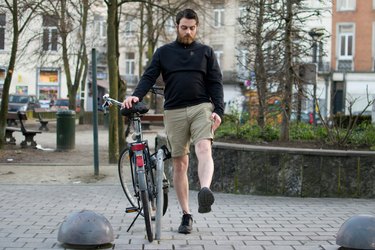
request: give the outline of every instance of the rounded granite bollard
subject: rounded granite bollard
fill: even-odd
[[[343,247],[353,249],[359,249],[364,250],[371,249],[375,249],[375,216],[371,215],[354,215],[344,222],[337,233],[336,244]]]
[[[114,241],[113,229],[108,220],[104,216],[89,210],[82,210],[82,211],[69,214],[61,225],[59,229],[58,236],[58,241],[65,244],[75,245],[94,246],[109,244]]]

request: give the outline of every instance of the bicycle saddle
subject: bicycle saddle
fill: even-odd
[[[145,103],[141,102],[136,102],[138,103],[133,103],[132,107],[130,109],[126,108],[122,108],[120,111],[122,116],[128,116],[132,114],[138,113],[139,114],[144,114],[148,112],[149,110],[149,109]]]

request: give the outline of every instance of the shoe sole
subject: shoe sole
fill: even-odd
[[[181,234],[190,234],[192,230],[186,229],[180,229],[177,231]]]
[[[201,213],[206,213],[211,212],[211,206],[214,202],[214,196],[212,192],[209,189],[205,188],[206,189],[202,189],[198,194],[198,201],[199,205],[198,212]]]

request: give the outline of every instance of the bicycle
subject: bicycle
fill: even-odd
[[[154,240],[152,229],[151,221],[154,217],[156,222],[155,239],[160,239],[161,218],[166,212],[168,205],[168,198],[169,182],[164,173],[164,161],[171,158],[168,148],[164,145],[151,155],[149,148],[148,141],[143,139],[141,118],[143,114],[147,113],[149,109],[144,103],[138,102],[133,105],[131,109],[121,108],[121,115],[125,116],[129,122],[125,134],[126,139],[130,132],[131,125],[134,130],[132,137],[133,141],[129,143],[121,153],[118,162],[118,170],[120,182],[123,190],[131,206],[125,209],[126,213],[138,212],[127,231],[129,231],[139,216],[140,215],[144,216],[147,237],[150,243]],[[122,103],[110,97],[107,94],[103,96],[104,102],[102,106],[104,111],[113,104],[122,107]],[[155,211],[155,215],[150,214]]]

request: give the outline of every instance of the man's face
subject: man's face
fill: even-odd
[[[195,20],[193,19],[182,18],[180,21],[179,25],[177,25],[177,40],[181,43],[188,45],[192,43],[195,39],[197,31],[197,25]]]

